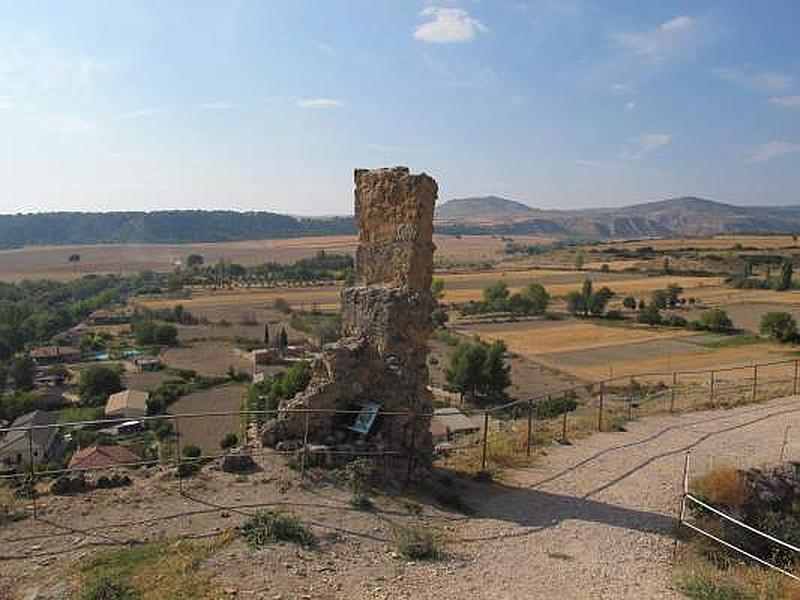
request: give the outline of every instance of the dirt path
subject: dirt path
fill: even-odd
[[[480,508],[480,517],[458,528],[459,545],[470,558],[451,574],[430,567],[431,573],[406,578],[409,585],[417,589],[417,598],[597,598],[608,599],[681,598],[671,585],[670,559],[685,451],[692,450],[692,472],[699,474],[713,465],[753,466],[778,462],[785,428],[800,429],[800,396],[732,410],[649,418],[630,425],[628,432],[593,435],[570,446],[554,448],[538,467],[513,473],[514,485],[488,492]],[[787,460],[800,456],[800,441],[790,435],[786,450]]]

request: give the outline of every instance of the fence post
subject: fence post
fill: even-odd
[[[798,359],[794,359],[794,367],[793,390],[793,394],[797,396],[798,390]]]
[[[675,409],[676,392],[677,380],[677,374],[674,370],[672,380],[671,396],[670,405],[670,413],[674,413]]]
[[[304,480],[305,476],[305,470],[307,458],[308,448],[309,424],[309,412],[306,408],[305,416],[304,431],[303,448],[303,452],[301,458],[301,480]]]
[[[414,459],[416,440],[416,412],[415,407],[412,406],[408,414],[411,421],[411,437],[409,445],[409,453],[407,459],[407,469],[406,480],[405,484],[407,488],[409,486],[413,473]]]
[[[781,449],[779,462],[783,462],[784,458],[785,450],[788,440],[788,435],[790,427],[788,424],[785,428],[783,438]]]
[[[482,450],[481,471],[485,471],[486,469],[487,454],[488,440],[489,416],[489,411],[485,409],[484,414],[484,426]]]
[[[34,519],[38,518],[37,517],[36,489],[35,484],[35,470],[33,458],[32,430],[28,428],[29,463],[29,487],[33,510]]]
[[[713,407],[714,405],[714,397],[715,375],[715,371],[711,369],[710,376],[710,394],[709,401],[711,406]]]
[[[533,400],[529,398],[528,405],[527,435],[526,456],[530,458],[531,450],[532,424],[533,406]]]
[[[567,405],[567,394],[565,391],[564,396],[565,401],[564,404],[564,410],[562,420],[562,430],[561,443],[566,445],[567,441],[567,412],[568,414]]]
[[[599,402],[598,425],[598,431],[602,433],[603,427],[603,414],[604,392],[604,383],[601,381],[599,385]]]
[[[758,365],[754,363],[753,368],[753,379],[752,398],[752,402],[756,403],[757,395],[757,391],[758,369]]]
[[[180,436],[179,427],[179,419],[174,419],[175,428],[175,451],[177,467],[176,466],[179,484],[179,493],[183,496],[183,478],[181,470]]]

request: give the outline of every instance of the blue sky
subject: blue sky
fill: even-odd
[[[502,194],[541,207],[580,207],[624,204],[690,194],[741,204],[800,204],[800,3],[795,1],[494,0],[428,3],[409,0],[292,0],[56,2],[0,0],[0,213],[63,210],[117,210],[183,208],[226,208],[312,214],[338,214],[352,211],[352,169],[402,164],[437,177],[442,199],[468,195]]]

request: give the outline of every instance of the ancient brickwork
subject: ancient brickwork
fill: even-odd
[[[427,340],[432,328],[430,316],[432,306],[431,287],[434,245],[432,239],[434,205],[437,194],[437,183],[425,174],[413,175],[404,167],[355,171],[355,211],[359,232],[359,244],[356,256],[356,285],[342,290],[342,339],[326,347],[322,357],[315,366],[313,379],[306,391],[287,402],[282,408],[294,408],[354,410],[368,403],[380,405],[379,418],[368,434],[348,434],[348,418],[331,414],[316,414],[308,419],[309,442],[329,445],[366,444],[400,451],[406,457],[413,456],[418,464],[427,464],[431,451],[430,424],[428,415],[432,410],[432,397],[427,388]],[[285,413],[265,429],[265,443],[305,435],[306,417]]]

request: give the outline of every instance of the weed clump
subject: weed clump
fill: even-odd
[[[440,557],[442,553],[440,546],[440,541],[432,530],[423,526],[398,527],[394,529],[393,534],[392,543],[395,550],[403,557],[412,560],[434,560]]]
[[[257,512],[238,529],[238,533],[253,550],[261,549],[270,544],[282,541],[290,542],[303,546],[312,546],[316,545],[316,539],[312,532],[300,522],[296,516],[271,510]]]

